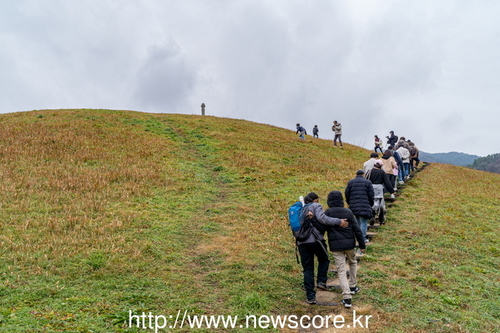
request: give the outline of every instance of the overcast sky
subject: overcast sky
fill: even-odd
[[[200,104],[205,102],[207,115],[245,119],[295,130],[298,121],[312,134],[312,127],[317,124],[322,138],[334,138],[330,126],[334,119],[343,124],[343,141],[372,149],[373,135],[385,137],[390,130],[415,142],[420,149],[429,152],[457,151],[483,156],[500,151],[500,0],[407,0],[146,0],[1,0],[0,8],[0,113],[40,109],[85,108],[123,109],[150,112],[201,114]]]

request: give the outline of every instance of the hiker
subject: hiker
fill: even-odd
[[[374,203],[373,207],[374,212],[380,211],[378,216],[380,225],[385,223],[384,213],[385,207],[384,194],[384,190],[390,193],[392,198],[394,198],[394,188],[390,182],[385,171],[381,169],[383,165],[381,162],[376,162],[367,179],[371,181],[374,191]]]
[[[327,226],[329,250],[332,252],[336,267],[343,298],[341,302],[346,308],[352,307],[352,303],[351,299],[353,294],[360,292],[360,288],[357,285],[356,275],[357,273],[357,263],[355,250],[356,240],[362,253],[366,247],[364,238],[360,228],[352,211],[344,207],[344,203],[342,193],[338,191],[333,191],[328,194],[327,203],[329,207],[325,212],[327,216],[345,219],[349,222],[349,226],[345,228]],[[349,268],[349,279],[347,279],[346,268],[346,263]]]
[[[412,141],[409,143],[410,147],[410,163],[411,171],[418,169],[418,166],[420,162],[419,157],[419,150]]]
[[[388,136],[385,137],[388,139],[387,142],[388,146],[395,146],[397,144],[398,140],[398,136],[394,135],[394,131],[390,131],[390,137]]]
[[[304,140],[305,140],[305,136],[303,135],[307,135],[307,133],[304,127],[301,126],[300,123],[297,123],[296,126],[296,134],[299,134],[299,137]]]
[[[407,141],[406,143],[406,139],[405,137],[401,137],[395,146],[396,151],[397,150],[402,146],[408,150],[410,150],[410,146],[409,145]]]
[[[363,169],[356,172],[356,177],[348,182],[345,191],[345,198],[349,208],[354,214],[362,232],[365,242],[367,242],[367,237],[366,237],[368,221],[373,216],[374,192],[372,182],[365,178]]]
[[[342,128],[341,124],[336,121],[333,121],[332,132],[333,130],[335,135],[334,138],[334,144],[335,148],[337,145],[337,138],[339,141],[340,147],[343,148],[343,145],[341,140],[342,132]]]
[[[319,138],[319,134],[318,136],[319,130],[318,125],[315,125],[313,129],[313,138]]]
[[[319,240],[312,233],[306,241],[297,242],[303,269],[304,281],[304,285],[306,292],[308,304],[316,304],[316,292],[314,289],[314,257],[318,257],[317,289],[330,291],[330,288],[326,286],[329,263],[328,254],[326,248],[326,244],[323,236],[327,225],[332,227],[337,226],[342,228],[346,228],[350,225],[347,220],[339,219],[326,216],[319,201],[319,197],[316,193],[310,192],[304,199],[305,204],[311,204],[305,207],[303,214],[312,219],[312,223],[314,227],[319,233]]]
[[[370,159],[363,163],[363,170],[366,175],[373,167],[374,165],[377,161],[380,161],[378,153],[371,153],[370,155]]]
[[[398,166],[396,161],[391,150],[386,150],[383,155],[382,157],[383,169],[386,173],[388,177],[392,187],[396,190],[396,182],[398,171]]]
[[[411,157],[408,143],[405,142],[407,141],[400,141],[405,139],[404,138],[403,136],[399,142],[398,143],[398,147],[397,145],[396,150],[400,156],[402,160],[403,164],[403,169],[404,181],[405,181],[409,178],[410,172],[410,157]]]
[[[378,148],[380,151],[380,153],[383,153],[382,148],[382,140],[376,135],[374,136],[375,140],[375,144],[374,151],[376,153]]]
[[[398,166],[398,172],[397,176],[399,184],[404,184],[404,166],[403,161],[399,153],[396,150],[395,151],[393,146],[389,146],[388,150],[390,150],[391,151],[396,162]]]

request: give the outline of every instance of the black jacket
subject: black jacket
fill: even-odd
[[[339,226],[328,226],[327,229],[329,247],[330,251],[345,251],[355,249],[355,241],[357,238],[360,249],[365,249],[365,241],[362,232],[352,211],[344,207],[343,197],[340,191],[333,191],[329,193],[327,201],[329,208],[325,212],[326,216],[335,217],[341,219],[345,219],[349,222],[349,226],[346,229]]]
[[[394,189],[387,176],[386,172],[378,168],[374,167],[375,168],[371,169],[370,174],[368,179],[373,183],[371,184],[380,184],[384,185],[384,187],[390,194],[394,193]]]
[[[388,139],[387,143],[391,146],[395,146],[397,144],[398,140],[398,136],[397,136],[393,134],[388,138]]]
[[[351,211],[357,216],[362,216],[368,218],[372,218],[373,214],[372,206],[374,205],[374,190],[371,181],[364,178],[361,174],[355,178],[349,181],[345,190],[345,197]]]

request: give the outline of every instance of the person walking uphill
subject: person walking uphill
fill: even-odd
[[[364,251],[365,247],[365,240],[354,215],[351,210],[344,208],[344,203],[342,193],[338,191],[333,191],[328,194],[327,203],[329,207],[325,212],[327,216],[339,218],[348,220],[349,225],[347,228],[333,227],[327,227],[328,240],[329,248],[332,253],[334,258],[343,298],[341,302],[347,309],[352,306],[351,295],[357,293],[361,290],[357,285],[356,275],[357,273],[357,263],[355,251],[356,240],[358,241],[360,250]],[[349,280],[347,279],[346,268],[346,262],[349,267]]]
[[[318,125],[315,125],[313,129],[313,138],[319,138],[319,134],[318,136],[319,130]]]
[[[390,181],[388,176],[385,171],[381,169],[384,165],[380,162],[376,162],[367,179],[371,181],[373,186],[374,192],[374,206],[372,207],[374,211],[379,211],[379,224],[385,224],[384,212],[385,208],[384,191],[390,192],[392,198],[394,198],[394,187]]]
[[[339,141],[340,146],[342,149],[343,145],[341,140],[342,132],[342,125],[336,121],[333,122],[332,130],[335,134],[334,141],[334,145],[336,148],[337,144],[337,138]]]
[[[394,133],[394,131],[390,131],[390,137],[388,136],[385,137],[388,139],[387,142],[388,146],[395,146],[397,144],[398,140],[398,135],[397,137]]]
[[[389,146],[387,150],[391,151],[396,162],[398,167],[398,171],[397,178],[398,179],[400,184],[404,183],[404,166],[403,161],[401,157],[397,151],[396,150],[395,151],[393,146]]]
[[[362,232],[365,242],[367,242],[366,234],[367,232],[368,221],[373,216],[373,212],[372,208],[374,204],[374,191],[372,182],[365,178],[363,169],[356,172],[356,177],[348,182],[345,191],[345,197],[350,209],[354,214]]]
[[[296,134],[299,134],[299,137],[304,140],[305,140],[305,136],[303,135],[307,135],[307,133],[304,127],[301,126],[300,123],[297,123],[296,126]]]
[[[314,288],[314,256],[318,258],[317,289],[329,290],[326,284],[329,264],[328,254],[326,250],[326,244],[323,235],[326,230],[326,226],[336,226],[342,228],[347,228],[350,224],[345,220],[329,217],[324,212],[322,206],[318,203],[319,199],[317,194],[311,192],[304,198],[304,202],[311,205],[305,206],[303,213],[305,218],[310,218],[313,226],[317,232],[313,232],[306,240],[297,242],[303,268],[304,282],[307,298],[307,303],[312,304],[316,304],[316,292]]]
[[[381,139],[376,135],[374,137],[374,145],[375,143],[374,152],[376,153],[377,149],[381,151],[379,152],[383,154],[382,145],[383,143]]]
[[[396,182],[398,171],[398,165],[393,156],[393,152],[390,150],[386,150],[383,155],[382,157],[383,169],[386,173],[393,188],[396,189]]]
[[[375,163],[380,161],[378,153],[371,153],[370,155],[370,159],[363,163],[363,170],[365,174],[367,174],[369,173],[371,169],[373,169]]]
[[[405,181],[409,178],[410,172],[410,161],[411,155],[409,149],[408,150],[409,146],[405,141],[401,142],[400,140],[401,143],[397,149],[396,147],[396,152],[398,153],[402,160],[403,164],[403,174],[402,172],[403,181]]]

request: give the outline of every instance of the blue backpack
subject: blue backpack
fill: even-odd
[[[307,240],[312,233],[316,241],[318,241],[321,246],[328,255],[328,253],[321,242],[319,241],[320,237],[319,233],[325,230],[318,231],[318,228],[322,228],[318,223],[314,223],[316,218],[304,218],[304,209],[310,205],[303,202],[302,196],[299,201],[290,206],[288,210],[289,224],[296,241],[295,252],[297,263],[300,263],[299,259],[298,250],[298,242]]]
[[[290,229],[291,227],[292,232],[298,232],[301,227],[303,219],[303,208],[306,206],[300,201],[299,201],[295,203],[288,209],[288,214]]]
[[[308,239],[313,229],[312,219],[304,217],[304,209],[311,204],[305,204],[301,196],[299,201],[293,204],[288,210],[289,224],[293,235],[296,239],[296,241],[304,241]]]

